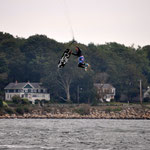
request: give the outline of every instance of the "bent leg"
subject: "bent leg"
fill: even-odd
[[[79,62],[78,67],[83,68],[85,68],[85,64],[80,63]]]

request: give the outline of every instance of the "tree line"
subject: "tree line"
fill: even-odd
[[[134,46],[127,46],[114,42],[107,43],[99,45],[96,45],[92,43],[85,45],[80,43],[76,43],[69,46],[71,41],[66,43],[61,43],[44,35],[33,35],[26,39],[25,38],[15,37],[8,33],[0,32],[0,95],[3,96],[4,94],[4,88],[8,83],[17,81],[20,82],[41,82],[48,88],[51,95],[51,100],[59,102],[69,102],[78,103],[78,95],[80,95],[80,103],[91,103],[95,101],[96,95],[95,90],[93,86],[94,83],[108,83],[113,85],[116,89],[116,95],[115,100],[118,101],[130,101],[130,102],[138,100],[139,94],[139,80],[142,80],[143,89],[147,90],[146,89],[150,82],[150,44],[143,47],[134,48]],[[75,51],[75,46],[79,46],[82,50],[85,57],[85,61],[91,65],[91,69],[86,72],[82,69],[77,67],[78,61],[76,57],[71,56],[69,61],[63,69],[58,70],[57,65],[60,58],[63,52],[67,47]]]

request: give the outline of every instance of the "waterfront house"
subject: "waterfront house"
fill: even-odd
[[[111,84],[107,84],[95,83],[94,86],[96,89],[98,98],[101,102],[105,101],[109,102],[114,99],[116,90]]]
[[[150,100],[150,87],[148,86],[147,90],[144,92],[143,97],[144,98],[149,98]]]
[[[22,98],[26,98],[34,104],[35,102],[35,100],[44,100],[49,101],[50,99],[50,94],[49,94],[47,89],[43,87],[41,83],[32,83],[28,82],[18,83],[17,81],[14,83],[10,83],[4,88],[5,90],[5,100],[11,101],[13,96],[17,95],[21,97]]]

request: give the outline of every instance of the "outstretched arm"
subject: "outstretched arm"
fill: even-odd
[[[72,55],[77,56],[79,55],[76,53],[72,53]]]

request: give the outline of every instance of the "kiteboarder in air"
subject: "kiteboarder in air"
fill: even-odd
[[[89,65],[89,64],[84,62],[84,56],[82,54],[82,50],[78,47],[76,45],[76,53],[73,53],[71,54],[78,57],[79,64],[78,62],[78,67],[84,68],[86,72],[87,70],[87,69]]]

